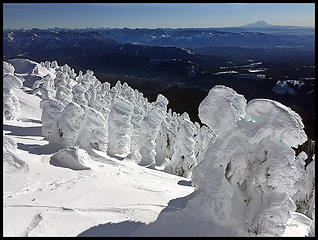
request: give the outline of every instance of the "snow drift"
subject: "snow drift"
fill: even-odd
[[[29,169],[28,164],[24,161],[20,159],[16,156],[16,152],[17,146],[15,142],[10,137],[3,135],[3,169],[4,173],[10,173],[14,172],[19,171],[27,172]]]
[[[53,165],[61,167],[69,168],[75,170],[86,170],[90,169],[90,161],[91,161],[90,157],[86,151],[77,147],[71,147],[64,149],[60,150],[51,157],[51,159],[50,163]]]

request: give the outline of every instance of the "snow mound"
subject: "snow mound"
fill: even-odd
[[[129,161],[134,162],[138,164],[140,163],[142,157],[140,153],[138,152],[140,151],[135,151],[131,152],[131,153],[127,155],[128,156],[124,158],[125,161]]]
[[[17,146],[13,139],[7,136],[3,135],[3,169],[4,173],[11,173],[19,171],[22,171],[27,172],[29,169],[28,164],[23,161],[16,156],[16,152]]]
[[[291,218],[287,221],[286,226],[287,226],[283,235],[281,236],[288,237],[299,237],[306,236],[309,231],[310,233],[310,229],[309,229],[312,223],[312,220],[302,214],[300,214],[296,212],[295,212],[291,214]]]
[[[16,73],[21,74],[32,74],[36,68],[38,64],[35,62],[31,61],[27,59],[11,59],[7,61],[14,66],[15,70]]]
[[[3,62],[3,70],[5,73],[9,73],[13,74],[15,70],[15,69],[12,64],[5,62]]]
[[[51,74],[51,72],[43,67],[38,63],[27,59],[11,59],[7,61],[11,64],[12,64],[15,69],[15,72],[18,74],[33,74],[41,76],[44,76],[48,74]]]
[[[90,157],[86,151],[77,147],[67,147],[69,148],[59,150],[59,151],[52,156],[50,162],[52,165],[60,167],[69,168],[73,170],[86,170],[90,169],[91,162],[91,158]]]
[[[15,69],[15,73],[21,77],[23,77],[25,81],[24,82],[24,86],[31,88],[33,88],[32,87],[36,81],[39,81],[44,77],[48,75],[55,78],[56,73],[54,69],[44,67],[44,65],[27,59],[12,59],[8,60],[9,65],[10,63]]]

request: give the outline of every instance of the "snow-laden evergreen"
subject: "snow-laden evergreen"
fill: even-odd
[[[215,86],[201,103],[199,109],[199,115],[202,122],[206,123],[211,130],[216,133],[218,137],[216,141],[211,141],[205,153],[204,158],[194,170],[192,176],[192,181],[198,192],[197,201],[206,201],[206,207],[215,213],[214,218],[220,224],[230,224],[239,226],[247,231],[249,235],[266,236],[279,236],[283,234],[288,220],[296,209],[296,205],[293,199],[294,195],[301,191],[299,198],[304,199],[306,195],[312,197],[313,193],[312,180],[305,182],[311,186],[306,188],[308,192],[304,194],[299,182],[304,173],[303,165],[299,163],[304,160],[304,156],[295,157],[295,151],[290,147],[296,147],[306,141],[307,139],[301,119],[297,113],[277,102],[264,99],[255,99],[247,103],[244,97],[233,90],[223,86]],[[312,174],[309,166],[305,175],[311,179]],[[219,112],[223,105],[223,112]]]
[[[191,122],[188,114],[184,112],[181,116],[179,127],[179,131],[177,133],[176,143],[174,145],[174,153],[170,162],[166,165],[165,170],[168,172],[175,173],[182,176],[190,177],[193,169],[197,164],[195,153],[195,146],[194,133],[195,125]]]
[[[6,120],[20,120],[20,104],[16,92],[25,82],[34,88],[32,93],[43,98],[40,104],[41,110],[42,134],[50,143],[63,148],[50,157],[50,163],[56,166],[78,170],[89,170],[99,158],[94,155],[97,151],[120,160],[133,162],[140,165],[155,168],[191,179],[195,190],[193,196],[181,211],[164,215],[158,223],[174,222],[176,216],[182,216],[182,221],[201,222],[201,215],[192,215],[198,210],[217,229],[227,229],[230,236],[280,236],[284,234],[288,224],[295,216],[306,220],[310,227],[309,235],[315,235],[315,209],[315,158],[306,166],[307,155],[303,152],[296,156],[294,149],[308,140],[300,116],[289,108],[275,101],[264,99],[255,99],[248,102],[244,97],[226,86],[214,86],[199,107],[199,117],[204,126],[191,122],[188,113],[178,114],[167,109],[168,99],[159,94],[155,102],[150,102],[141,93],[124,83],[118,82],[112,88],[108,82],[101,83],[90,70],[77,74],[68,65],[58,66],[57,62],[43,62],[39,64],[31,61],[18,59],[12,64],[3,62],[4,96],[3,115]],[[29,166],[16,156],[16,144],[4,135],[4,155],[5,171],[12,172],[22,170],[27,171]],[[33,66],[33,70],[29,71],[27,66]],[[14,63],[18,69],[17,73]]]
[[[94,76],[93,71],[87,70],[84,75],[80,70],[78,75],[67,65],[60,66],[55,62],[46,61],[35,66],[41,69],[42,75],[37,75],[38,79],[33,84],[33,94],[37,94],[43,99],[41,103],[42,113],[42,132],[44,137],[51,142],[66,147],[79,147],[89,152],[93,149],[102,151],[111,156],[115,156],[128,161],[132,161],[140,165],[152,167],[158,167],[168,172],[182,176],[190,177],[192,169],[196,166],[198,157],[206,147],[208,142],[212,139],[213,134],[207,127],[192,123],[187,114],[181,115],[167,110],[168,100],[163,96],[159,94],[155,102],[150,102],[137,90],[132,89],[127,83],[117,82],[112,88],[108,82],[102,83]],[[188,143],[186,148],[184,142]]]
[[[155,144],[162,121],[164,120],[167,109],[168,101],[163,95],[159,94],[155,102],[148,104],[148,108],[145,116],[141,125],[140,135],[139,142],[139,151],[142,157],[140,164],[142,165],[155,166],[155,154],[156,156],[155,148]]]
[[[17,146],[13,139],[5,135],[3,135],[3,172],[6,173],[10,173],[19,171],[23,171],[25,172],[29,170],[28,164],[24,161],[16,156]]]
[[[20,112],[20,105],[18,97],[16,95],[13,90],[16,89],[22,88],[24,79],[20,77],[15,74],[15,68],[10,63],[4,62],[3,63],[3,115],[4,119],[10,120],[19,119],[21,113]]]

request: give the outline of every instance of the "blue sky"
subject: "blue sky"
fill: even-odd
[[[314,27],[315,17],[315,5],[311,3],[237,3],[128,3],[47,3],[43,4],[29,3],[19,3],[13,4],[5,3],[3,6],[3,28],[23,28],[27,29],[37,27],[37,28],[60,27],[75,28],[98,27],[123,28],[123,27],[134,28],[150,28],[169,27],[173,28],[184,27],[216,27],[239,26],[254,22],[260,20],[264,20],[270,24],[279,25],[308,26]]]

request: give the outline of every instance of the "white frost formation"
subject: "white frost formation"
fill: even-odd
[[[109,116],[108,127],[109,137],[109,141],[108,145],[109,145],[108,153],[111,155],[127,156],[129,154],[130,150],[131,135],[132,129],[132,125],[130,121],[133,111],[134,107],[132,103],[120,96],[116,96],[113,100],[113,106]]]
[[[43,99],[41,103],[42,113],[42,134],[50,142],[66,147],[78,147],[84,149],[90,153],[92,149],[102,151],[112,156],[134,162],[141,165],[151,167],[158,167],[171,173],[187,177],[191,176],[192,169],[197,165],[197,157],[202,155],[213,135],[209,128],[192,123],[186,113],[182,115],[167,111],[168,100],[163,96],[159,94],[156,101],[151,103],[139,92],[133,89],[126,83],[117,82],[112,88],[108,82],[102,83],[94,76],[93,71],[87,70],[85,74],[80,71],[78,75],[67,65],[59,66],[56,61],[52,62],[46,61],[39,64],[29,60],[17,59],[12,61],[24,78],[32,76],[30,83],[33,90],[33,94],[37,94]],[[5,63],[4,74],[14,74],[15,66]],[[11,114],[18,112],[13,108],[7,112]],[[22,87],[19,83],[13,86]],[[18,104],[12,104],[9,106],[18,106]],[[13,80],[8,79],[10,84]],[[13,100],[18,99],[11,96]]]
[[[314,235],[315,193],[315,160],[305,167],[306,154],[302,152],[297,156],[292,148],[304,143],[307,139],[301,117],[289,108],[277,102],[266,99],[255,99],[247,102],[243,95],[237,94],[234,90],[224,86],[214,86],[199,107],[199,117],[206,126],[201,126],[197,123],[192,123],[187,113],[181,115],[167,110],[168,100],[159,94],[156,101],[150,103],[141,93],[118,81],[111,89],[110,83],[100,83],[92,71],[87,70],[85,74],[80,71],[78,75],[68,65],[58,66],[57,62],[46,62],[38,64],[30,60],[12,60],[12,64],[3,61],[4,99],[3,117],[10,120],[19,118],[19,101],[13,90],[22,87],[26,80],[32,83],[34,94],[41,96],[42,120],[42,135],[50,142],[60,145],[64,148],[52,156],[51,163],[57,166],[80,170],[92,168],[91,161],[96,160],[90,156],[94,149],[126,161],[131,161],[141,165],[164,170],[171,173],[190,178],[196,189],[195,196],[180,213],[186,215],[191,212],[191,217],[195,217],[192,212],[197,206],[206,213],[205,217],[222,229],[227,229],[234,235],[259,236],[280,236],[284,233],[287,223],[294,213],[305,215],[311,219],[310,235]],[[15,157],[15,143],[4,135],[4,153],[5,171],[14,171],[27,168],[24,162]],[[28,66],[32,66],[32,71],[28,70]]]
[[[296,211],[296,205],[292,197],[302,188],[296,185],[303,173],[300,169],[300,160],[301,156],[296,158],[294,150],[290,147],[296,147],[308,139],[303,129],[304,126],[299,115],[283,105],[274,101],[263,99],[255,99],[246,104],[245,98],[229,88],[222,86],[215,86],[201,103],[199,109],[199,117],[218,137],[216,141],[211,141],[202,160],[192,173],[192,180],[198,194],[197,199],[206,203],[206,208],[215,213],[214,220],[221,224],[230,224],[246,230],[249,236],[279,236],[284,233],[287,221],[291,217],[290,213]],[[306,195],[312,194],[313,189],[311,183],[307,193],[299,193],[301,200]]]
[[[159,94],[156,101],[153,103],[149,104],[148,110],[144,119],[141,126],[141,130],[139,144],[140,148],[139,151],[142,157],[140,163],[141,165],[154,166],[155,164],[155,154],[156,156],[155,147],[155,143],[161,124],[165,117],[167,109],[168,101],[163,95]]]
[[[176,173],[181,176],[190,177],[193,169],[197,164],[195,153],[195,142],[194,137],[195,125],[191,122],[188,113],[181,114],[181,122],[179,128],[178,134],[176,139],[176,143],[174,146],[174,153],[170,162],[166,165],[165,170],[171,173]]]
[[[24,79],[16,75],[14,67],[10,64],[6,62],[3,62],[3,115],[4,119],[9,120],[15,120],[19,119],[21,113],[20,110],[20,105],[19,100],[14,91],[16,89],[22,88]]]

